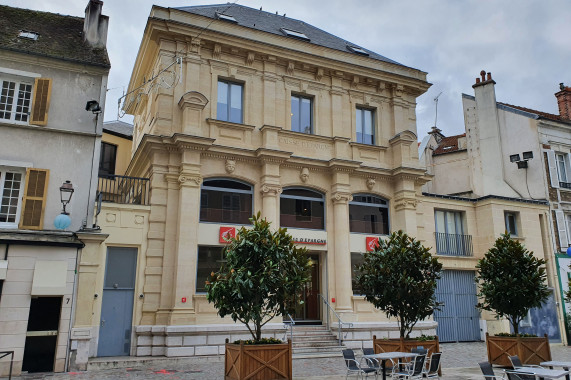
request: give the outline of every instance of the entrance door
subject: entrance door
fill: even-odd
[[[31,300],[22,367],[22,371],[35,372],[53,372],[55,359],[62,301],[62,297],[33,297]]]
[[[476,307],[477,301],[475,280],[473,271],[446,270],[442,272],[442,276],[437,285],[436,295],[437,301],[445,303],[440,311],[434,311],[434,319],[438,322],[437,333],[440,342],[478,341],[481,340],[479,322],[479,313]]]
[[[303,304],[297,306],[293,315],[292,316],[295,321],[320,321],[319,304],[319,285],[320,281],[319,274],[319,255],[310,255],[310,259],[312,263],[311,270],[311,278],[305,285],[298,295],[298,300],[302,300]]]
[[[130,346],[132,326],[132,319],[136,273],[137,253],[137,248],[129,248],[109,247],[107,251],[106,269],[103,293],[98,348],[98,356],[128,356],[130,352]]]

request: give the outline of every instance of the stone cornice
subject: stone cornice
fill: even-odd
[[[293,152],[288,152],[284,151],[268,149],[264,148],[258,148],[256,151],[256,156],[261,162],[266,163],[275,163],[280,164],[290,158]]]
[[[361,162],[357,161],[338,159],[332,159],[328,161],[328,166],[332,171],[343,172],[347,172],[351,173],[352,172],[356,169],[360,167],[361,163]]]
[[[389,142],[392,146],[399,143],[409,145],[413,143],[413,142],[417,142],[417,137],[415,133],[409,130],[405,130],[397,134],[390,139]]]
[[[209,102],[207,98],[202,94],[198,92],[194,91],[190,91],[182,95],[177,105],[182,109],[189,108],[198,110],[202,110]]]
[[[402,167],[398,167],[391,171],[394,178],[400,180],[409,180],[416,181],[420,178],[424,176],[426,172],[424,168],[416,168]]]
[[[379,151],[383,151],[388,149],[388,146],[378,145],[365,144],[356,142],[349,142],[350,147],[356,147],[363,150]]]
[[[255,128],[255,126],[246,124],[236,123],[229,122],[215,119],[208,118],[206,119],[207,123],[215,125],[220,127],[221,126],[232,129],[249,131],[253,131]]]

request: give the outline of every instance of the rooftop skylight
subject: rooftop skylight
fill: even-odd
[[[29,31],[21,30],[19,34],[19,37],[24,38],[35,40],[37,40],[39,36],[39,33]]]
[[[348,45],[347,48],[351,51],[355,53],[367,56],[369,56],[369,53],[363,49],[359,47]]]
[[[237,23],[237,21],[233,16],[220,13],[216,12],[216,15],[218,19],[230,22]]]
[[[301,39],[306,41],[310,41],[310,39],[303,33],[287,29],[283,28],[280,29],[286,36]]]

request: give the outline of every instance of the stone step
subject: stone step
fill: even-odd
[[[309,336],[301,338],[300,337],[296,338],[295,336],[292,342],[293,344],[301,342],[316,341],[338,341],[338,338],[334,336],[330,335],[318,335],[314,336]]]
[[[331,340],[327,341],[313,341],[297,342],[291,345],[295,349],[307,347],[314,347],[318,348],[325,347],[339,347],[338,341],[334,340]]]
[[[315,354],[331,356],[342,356],[342,349],[347,348],[343,346],[334,345],[336,346],[313,347],[294,348],[292,355],[297,357],[299,355],[311,354]]]

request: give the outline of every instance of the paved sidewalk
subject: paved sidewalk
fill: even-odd
[[[132,368],[122,368],[81,372],[38,374],[30,374],[12,378],[16,380],[46,379],[63,380],[95,380],[128,379],[144,380],[149,379],[187,379],[214,380],[223,379],[223,365],[222,357],[217,358],[192,358],[175,361],[162,360],[142,367]],[[486,348],[484,342],[475,342],[473,343],[449,343],[441,344],[443,373],[442,380],[481,380],[482,376],[477,363],[486,360]],[[340,380],[345,379],[346,370],[342,357],[335,358],[293,359],[294,379],[299,380]],[[553,360],[571,360],[571,348],[555,344],[551,346]],[[502,371],[498,369],[498,374]]]

